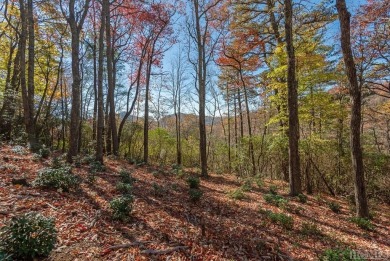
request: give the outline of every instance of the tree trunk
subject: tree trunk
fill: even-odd
[[[79,149],[80,126],[81,102],[81,87],[80,64],[80,59],[79,54],[80,50],[80,34],[88,9],[90,0],[86,0],[82,13],[80,20],[77,22],[78,18],[76,17],[79,13],[75,11],[75,0],[69,0],[69,16],[67,19],[71,32],[71,45],[72,75],[73,79],[72,86],[72,101],[71,114],[70,125],[69,144],[69,148],[67,156],[67,162],[73,162],[73,157],[77,156]]]
[[[144,127],[143,150],[143,154],[144,158],[143,159],[144,163],[148,163],[149,150],[148,143],[149,139],[148,135],[149,131],[149,100],[150,86],[150,82],[152,63],[152,58],[153,54],[149,52],[148,59],[146,69],[146,76],[145,93],[145,97],[144,118]]]
[[[201,31],[201,24],[200,19],[201,13],[199,9],[199,0],[194,0],[194,5],[196,33],[196,38],[198,57],[197,76],[198,80],[199,96],[199,131],[200,139],[199,148],[200,152],[201,174],[203,176],[208,176],[207,161],[207,148],[205,114],[206,88],[206,83],[207,63],[205,59],[205,45],[204,38]]]
[[[13,67],[12,78],[11,76],[12,60],[13,54],[17,46],[17,43],[15,44],[11,42],[10,46],[9,59],[7,63],[7,69],[6,84],[4,92],[4,98],[2,107],[0,111],[0,135],[4,137],[1,137],[6,140],[10,140],[12,132],[12,123],[14,116],[16,107],[15,103],[17,92],[17,82],[19,78],[20,54],[19,49],[17,52],[13,62]]]
[[[295,59],[295,53],[293,43],[292,17],[293,15],[292,4],[292,0],[285,0],[285,20],[286,42],[286,49],[288,57],[288,66],[287,83],[288,93],[289,125],[289,170],[290,192],[290,196],[295,196],[301,193],[300,161],[299,152],[299,129],[298,106],[298,86],[295,73],[296,68]]]
[[[110,11],[110,0],[104,0],[102,5],[105,5],[105,13],[106,19],[105,23],[106,31],[106,49],[107,69],[108,91],[108,95],[107,99],[109,100],[109,122],[111,138],[112,146],[112,152],[116,157],[119,151],[118,138],[116,123],[115,102],[115,84],[113,74],[113,49],[111,39]]]
[[[103,95],[103,66],[104,44],[104,38],[105,18],[103,5],[102,7],[101,22],[99,34],[98,47],[99,48],[98,55],[98,62],[97,85],[97,131],[96,138],[97,136],[96,143],[96,160],[103,163],[103,148],[104,142],[103,140],[104,122]]]
[[[351,132],[350,140],[351,148],[352,164],[354,172],[354,180],[356,207],[356,213],[359,217],[368,218],[369,214],[366,194],[365,185],[362,151],[360,138],[361,114],[361,90],[357,78],[356,69],[351,47],[350,32],[350,14],[347,9],[345,0],[337,0],[336,3],[340,24],[341,36],[341,45],[344,61],[346,73],[349,83],[349,90],[352,101],[350,126]]]

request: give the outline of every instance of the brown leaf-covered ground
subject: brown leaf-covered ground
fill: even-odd
[[[365,231],[349,221],[353,214],[346,200],[341,198],[333,198],[326,195],[309,196],[307,204],[301,203],[296,199],[290,199],[287,207],[281,208],[265,203],[263,196],[272,184],[278,186],[281,195],[287,196],[287,184],[282,182],[266,181],[260,189],[255,184],[242,200],[231,199],[227,194],[243,185],[235,176],[211,174],[210,178],[201,180],[201,190],[205,193],[199,203],[192,203],[189,198],[186,180],[173,175],[169,169],[160,169],[152,167],[139,167],[120,160],[106,160],[107,171],[98,174],[95,183],[87,183],[88,166],[73,168],[73,172],[83,178],[80,191],[69,193],[11,184],[12,179],[25,176],[30,184],[39,170],[50,165],[52,160],[35,160],[32,154],[16,152],[9,146],[1,146],[0,151],[0,227],[13,216],[30,211],[38,211],[46,216],[55,217],[58,234],[58,243],[48,260],[224,260],[317,260],[325,249],[340,247],[347,247],[360,251],[379,251],[390,255],[390,206],[381,204],[373,205],[375,214],[373,219],[374,231]],[[134,209],[129,222],[112,221],[110,213],[109,201],[120,194],[115,187],[121,169],[129,170],[136,180],[133,193],[135,198]],[[287,230],[271,222],[267,217],[264,210],[289,214],[294,218],[293,230]],[[315,223],[320,231],[312,235],[304,235],[300,229],[303,222]],[[337,202],[342,206],[340,214],[333,213],[328,206],[329,201]]]

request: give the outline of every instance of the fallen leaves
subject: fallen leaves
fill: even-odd
[[[229,198],[225,192],[239,188],[241,184],[232,176],[215,176],[201,180],[201,189],[205,196],[196,204],[190,201],[186,182],[170,174],[159,173],[153,175],[153,169],[135,167],[122,161],[108,159],[106,172],[97,174],[94,184],[87,183],[88,166],[73,169],[75,173],[84,179],[81,185],[81,191],[77,193],[63,193],[22,186],[13,186],[11,182],[13,178],[25,177],[29,183],[34,179],[38,170],[48,165],[50,161],[34,162],[29,154],[16,156],[7,146],[0,149],[0,165],[7,164],[8,168],[0,168],[0,227],[13,216],[29,211],[34,210],[55,218],[58,235],[57,249],[51,255],[50,260],[148,260],[152,258],[158,260],[232,260],[259,260],[263,259],[278,260],[298,259],[305,260],[316,260],[319,253],[325,249],[342,245],[348,245],[357,249],[372,250],[379,248],[390,251],[389,232],[389,206],[382,205],[374,220],[376,227],[376,232],[365,232],[358,229],[348,221],[350,216],[345,201],[339,201],[343,210],[341,214],[334,214],[327,206],[328,196],[317,199],[310,196],[306,205],[293,200],[289,202],[291,212],[266,203],[263,198],[264,191],[257,188],[247,192],[245,200],[234,200]],[[114,188],[120,176],[115,173],[121,169],[131,170],[133,177],[137,179],[134,185],[135,202],[130,223],[124,223],[113,221],[110,214],[109,201],[120,193]],[[284,212],[294,217],[294,230],[288,232],[278,225],[272,223],[259,211],[259,207],[274,212]],[[314,222],[324,235],[320,237],[303,236],[299,230],[303,222]],[[152,184],[156,184],[165,190],[163,195],[155,195]],[[276,185],[281,188],[286,186],[283,182],[266,182],[265,186]],[[1,162],[6,157],[7,162]],[[18,158],[17,164],[13,158]]]

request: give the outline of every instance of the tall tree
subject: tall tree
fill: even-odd
[[[199,144],[201,171],[201,176],[208,176],[207,157],[206,118],[205,112],[206,96],[207,74],[207,68],[210,62],[214,49],[216,41],[212,39],[212,35],[210,27],[213,20],[211,13],[215,7],[217,7],[223,0],[206,1],[192,0],[192,24],[187,24],[190,37],[195,45],[197,59],[195,63],[193,63],[196,69],[196,74],[197,88],[199,100],[199,137],[200,139]]]
[[[84,4],[80,1],[70,0],[68,2],[68,13],[66,13],[62,0],[60,0],[60,5],[62,12],[70,27],[71,33],[71,43],[72,75],[73,79],[72,86],[72,101],[70,125],[69,144],[69,149],[67,155],[67,161],[72,162],[74,156],[78,155],[79,146],[81,111],[81,85],[80,62],[80,36],[86,16],[88,12],[91,0],[85,0]],[[76,2],[80,9],[81,10],[75,10]]]
[[[336,0],[336,6],[340,23],[340,27],[341,33],[340,37],[341,45],[344,61],[345,70],[349,84],[349,92],[352,102],[351,110],[350,133],[350,139],[352,163],[354,174],[354,180],[356,208],[356,214],[360,217],[368,218],[369,214],[366,192],[364,174],[363,158],[361,144],[361,106],[362,98],[361,89],[358,82],[356,69],[351,46],[350,14],[347,8],[345,0]]]
[[[98,61],[97,84],[97,123],[96,146],[96,160],[103,163],[103,147],[104,143],[103,139],[104,125],[104,118],[103,95],[103,69],[104,63],[103,65],[104,59],[104,35],[106,19],[105,11],[105,7],[106,6],[102,5],[101,12],[101,17],[99,34],[98,47]]]
[[[301,193],[300,161],[299,150],[299,128],[298,105],[298,83],[296,79],[296,67],[295,54],[293,42],[293,15],[292,0],[285,0],[285,23],[286,45],[286,49],[288,57],[287,86],[288,90],[289,130],[288,134],[289,136],[289,170],[290,192],[290,196],[295,196]]]
[[[110,0],[103,0],[105,18],[106,36],[106,53],[107,71],[108,93],[107,99],[109,104],[109,127],[111,136],[112,144],[112,153],[117,156],[119,151],[118,135],[117,130],[116,120],[115,105],[115,83],[114,78],[113,59],[114,49],[112,45],[111,29],[110,16],[111,18],[110,5]]]

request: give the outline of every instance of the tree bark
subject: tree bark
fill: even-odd
[[[201,29],[201,12],[199,9],[199,0],[194,0],[194,8],[196,37],[197,51],[198,52],[197,71],[199,102],[199,133],[200,137],[199,148],[200,153],[201,175],[204,176],[208,176],[207,161],[207,139],[206,134],[205,111],[206,89],[206,83],[207,63],[205,60],[205,40],[202,34]]]
[[[355,200],[356,200],[356,213],[358,217],[368,218],[369,213],[366,194],[364,174],[362,150],[360,137],[361,133],[360,126],[361,128],[361,104],[362,100],[360,87],[358,83],[356,69],[351,47],[350,30],[350,14],[347,9],[345,0],[336,0],[336,6],[340,22],[341,38],[340,38],[346,74],[348,78],[349,86],[349,91],[352,102],[350,127],[351,131],[350,138],[352,163],[354,174]]]
[[[17,82],[19,78],[20,54],[19,50],[17,50],[16,55],[13,62],[13,66],[12,77],[11,76],[12,60],[13,54],[17,46],[18,39],[15,44],[11,42],[10,46],[9,59],[7,63],[7,71],[6,84],[4,92],[4,98],[2,107],[0,111],[0,134],[4,140],[10,140],[12,132],[12,123],[14,116],[16,108],[15,102],[17,93]]]
[[[73,162],[73,157],[77,156],[79,149],[80,126],[81,110],[81,86],[80,63],[80,59],[79,55],[80,51],[80,34],[89,6],[90,0],[86,0],[82,10],[78,12],[75,11],[75,0],[69,0],[69,13],[67,17],[67,21],[70,27],[71,33],[71,45],[72,75],[73,79],[72,86],[72,98],[71,117],[70,122],[69,143],[69,147],[67,155],[67,162]]]
[[[295,59],[295,52],[293,44],[292,15],[293,17],[292,0],[285,0],[285,20],[286,42],[286,49],[288,57],[288,62],[287,85],[288,90],[289,128],[289,170],[290,192],[290,196],[295,196],[301,193],[300,161],[299,150],[299,129],[298,106],[298,86],[295,72],[296,68]]]
[[[112,152],[116,157],[119,151],[118,136],[116,124],[115,101],[115,85],[113,73],[113,49],[111,36],[110,13],[110,0],[104,0],[103,3],[105,6],[105,15],[106,19],[105,23],[106,31],[106,49],[107,71],[108,91],[109,109],[109,122],[110,130],[112,145]]]
[[[102,5],[101,23],[99,32],[98,49],[98,61],[97,84],[97,131],[96,138],[97,136],[96,143],[96,161],[103,163],[103,147],[104,143],[103,139],[104,125],[104,120],[103,97],[103,67],[104,45],[104,38],[105,18],[104,9]]]

